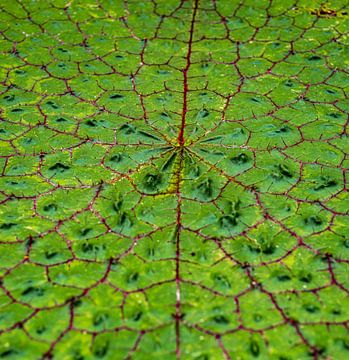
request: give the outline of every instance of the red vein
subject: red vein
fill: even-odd
[[[182,216],[181,205],[181,193],[180,188],[181,178],[181,174],[183,166],[184,144],[184,133],[187,109],[188,78],[187,74],[190,67],[191,61],[190,59],[192,51],[192,45],[195,20],[198,8],[199,0],[194,0],[193,7],[193,11],[190,29],[190,32],[188,44],[188,49],[186,57],[186,65],[183,70],[183,103],[181,125],[178,137],[178,143],[181,148],[179,155],[180,157],[177,175],[176,188],[177,200],[176,248],[176,300],[175,321],[176,343],[176,356],[179,360],[181,355],[180,342],[180,323],[182,318],[181,309],[181,295],[180,284],[181,280],[180,275],[180,237],[182,225],[181,216]]]
[[[183,147],[184,143],[184,133],[186,121],[187,107],[188,82],[188,71],[190,67],[191,63],[192,46],[194,30],[195,20],[197,13],[198,8],[199,0],[194,0],[193,13],[191,22],[189,39],[188,44],[188,49],[186,57],[186,67],[182,70],[183,74],[183,103],[181,121],[181,126],[178,137],[178,144]]]

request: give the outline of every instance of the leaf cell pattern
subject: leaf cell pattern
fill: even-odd
[[[348,1],[284,0],[166,0],[1,1],[0,30],[1,121],[0,126],[1,167],[0,188],[0,359],[189,359],[204,360],[227,359],[345,359],[349,357],[349,282],[348,193],[346,177],[349,163],[348,130],[349,89],[348,64]]]

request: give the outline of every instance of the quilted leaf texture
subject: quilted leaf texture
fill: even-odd
[[[0,335],[0,359],[115,360],[123,359],[266,360],[349,359],[349,216],[348,176],[349,20],[347,0],[81,0],[0,0]]]

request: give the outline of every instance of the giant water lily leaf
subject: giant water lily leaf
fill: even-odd
[[[349,359],[349,290],[348,273],[349,253],[348,140],[349,80],[348,41],[349,17],[348,0],[240,0],[67,0],[1,0],[0,9],[0,359],[55,359],[59,360],[122,359],[188,359],[199,360],[241,359]]]

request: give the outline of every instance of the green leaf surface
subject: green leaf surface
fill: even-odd
[[[144,0],[0,1],[0,359],[115,360],[123,359],[264,360],[339,360],[349,358],[349,268],[348,125],[349,99],[349,5],[347,0]]]

